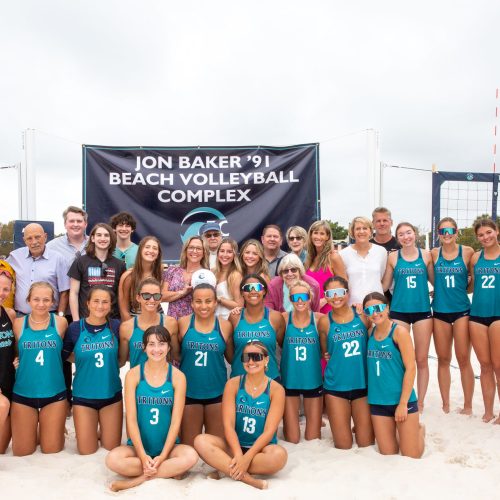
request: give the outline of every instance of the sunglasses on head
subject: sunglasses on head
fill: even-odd
[[[311,294],[302,292],[303,293],[295,293],[290,295],[290,301],[294,303],[300,301],[305,302],[309,300],[310,300],[310,295]]]
[[[263,290],[264,288],[264,286],[260,283],[247,283],[242,286],[242,291],[247,292],[253,292],[251,291],[259,292]]]
[[[298,272],[300,270],[296,267],[292,267],[292,268],[283,269],[282,272],[283,274],[294,273],[294,274]]]
[[[257,352],[245,352],[247,353],[242,353],[241,358],[242,363],[247,363],[251,360],[255,362],[258,362],[263,361],[266,356],[265,354]]]
[[[371,316],[375,313],[379,313],[383,311],[384,311],[387,306],[387,304],[381,303],[382,304],[377,304],[370,306],[365,307],[364,309],[364,313],[369,316]]]
[[[438,234],[441,235],[453,235],[457,233],[457,229],[453,227],[445,227],[447,228],[442,228],[438,229]]]
[[[346,294],[348,290],[344,288],[336,288],[332,289],[329,289],[324,292],[326,298],[344,297]]]
[[[12,274],[7,270],[3,269],[1,270],[0,271],[0,275],[4,275],[8,278],[12,280],[13,278]]]
[[[141,296],[143,300],[147,301],[151,299],[152,297],[155,301],[159,301],[161,299],[162,295],[161,293],[157,293],[141,292],[140,295]]]

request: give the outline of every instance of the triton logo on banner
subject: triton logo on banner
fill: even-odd
[[[208,222],[217,222],[220,226],[223,237],[229,236],[229,233],[224,233],[222,227],[222,226],[228,222],[224,214],[216,209],[209,207],[201,207],[190,211],[183,219],[181,223],[181,227],[186,221],[186,220],[195,215],[206,213],[211,216],[200,222],[194,222],[188,226],[184,234],[181,234],[180,237],[183,243],[191,237],[197,236],[202,225]]]

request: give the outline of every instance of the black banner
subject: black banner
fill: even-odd
[[[138,242],[145,235],[155,235],[161,240],[164,259],[170,262],[178,261],[183,240],[197,233],[202,224],[209,221],[218,221],[224,236],[230,236],[240,243],[251,237],[260,238],[262,228],[267,224],[278,224],[284,232],[290,225],[300,225],[307,229],[311,222],[320,218],[319,203],[319,144],[307,144],[285,147],[222,147],[164,148],[83,146],[83,195],[84,205],[89,214],[89,228],[98,222],[107,222],[112,215],[121,211],[130,212],[138,222],[134,240]]]

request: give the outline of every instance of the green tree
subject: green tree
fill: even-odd
[[[13,243],[14,221],[10,221],[9,223],[5,224],[1,224],[0,241],[0,256],[7,256],[13,249]]]
[[[332,234],[332,239],[335,240],[345,240],[348,234],[348,230],[342,226],[337,222],[333,222],[329,220],[326,221],[330,226]]]

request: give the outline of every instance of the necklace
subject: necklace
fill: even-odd
[[[37,321],[33,319],[32,315],[30,312],[29,319],[33,324],[44,324],[49,321],[50,317],[50,312],[47,317],[47,318],[41,321]]]

